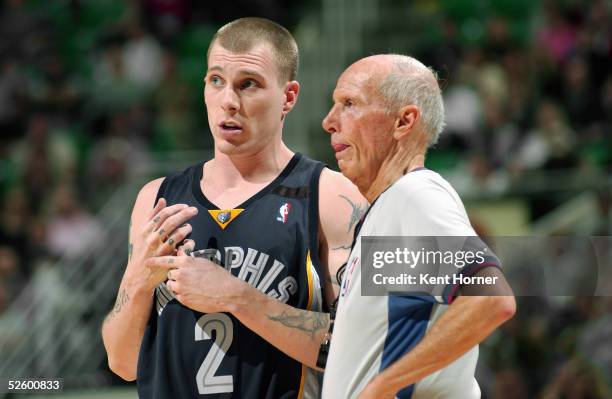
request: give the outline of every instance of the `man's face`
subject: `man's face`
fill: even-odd
[[[226,155],[258,153],[276,138],[280,138],[282,127],[283,114],[288,112],[286,90],[289,83],[281,85],[278,71],[270,46],[266,44],[261,44],[244,53],[234,54],[216,43],[211,50],[208,61],[208,69],[205,79],[204,97],[208,115],[209,125],[215,141],[215,148]]]
[[[334,105],[323,121],[323,128],[331,134],[331,144],[342,173],[361,189],[366,188],[375,180],[383,161],[387,156],[393,143],[392,135],[394,120],[393,116],[386,112],[377,87],[379,80],[373,74],[377,66],[372,62],[366,62],[362,60],[348,68],[340,77],[333,94]]]

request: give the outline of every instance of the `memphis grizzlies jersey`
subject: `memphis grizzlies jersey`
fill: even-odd
[[[169,205],[182,203],[198,207],[199,213],[189,221],[193,228],[190,238],[195,241],[195,254],[205,254],[238,278],[252,285],[265,294],[294,307],[321,311],[323,294],[320,279],[321,273],[318,252],[318,192],[319,178],[324,165],[296,153],[279,176],[259,192],[235,209],[220,210],[204,196],[200,187],[203,169],[203,162],[188,168],[181,173],[167,177],[160,187],[156,201],[163,196]],[[190,309],[179,303],[163,282],[156,290],[150,317],[143,339],[139,356],[137,378],[139,397],[144,398],[180,398],[227,399],[231,398],[280,399],[317,397],[320,391],[318,374],[286,355],[250,330],[230,313],[205,314]]]
[[[453,188],[438,173],[422,168],[406,174],[378,197],[370,207],[359,230],[349,257],[341,286],[333,333],[324,377],[322,399],[354,399],[375,376],[401,358],[419,343],[433,324],[446,310],[454,297],[457,287],[450,284],[445,287],[443,296],[412,296],[390,295],[368,296],[362,295],[362,283],[361,236],[476,236],[460,198]],[[480,399],[480,390],[474,375],[478,357],[478,345],[450,364],[396,393],[397,399]],[[498,258],[486,256],[478,267],[499,266]],[[456,272],[469,275],[468,270],[479,270],[470,266]]]

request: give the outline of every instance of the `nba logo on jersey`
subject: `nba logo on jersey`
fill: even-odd
[[[287,202],[282,205],[279,210],[280,216],[277,217],[277,221],[279,221],[283,223],[286,223],[288,219],[289,212],[291,208],[291,205]]]
[[[349,287],[350,281],[355,267],[359,260],[359,257],[355,256],[352,260],[346,271],[341,285],[340,296],[344,297]]]

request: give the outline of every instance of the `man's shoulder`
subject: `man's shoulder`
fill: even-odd
[[[143,185],[138,195],[137,203],[142,199],[147,205],[155,200],[160,190],[168,189],[169,186],[177,183],[183,183],[189,181],[192,175],[197,169],[199,166],[201,169],[202,162],[199,162],[181,170],[176,171],[165,176],[154,179]]]
[[[395,192],[390,192],[385,203],[385,211],[398,215],[398,222],[405,224],[404,229],[407,235],[430,235],[465,236],[474,235],[466,210],[459,196],[452,186],[442,176],[432,171],[424,170],[411,173],[399,180]]]
[[[386,194],[387,200],[393,201],[398,197],[409,198],[414,201],[421,199],[425,201],[434,199],[460,201],[457,193],[449,182],[440,175],[434,171],[424,168],[409,173],[405,175],[389,188]]]

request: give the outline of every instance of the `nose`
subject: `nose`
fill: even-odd
[[[324,130],[331,134],[338,132],[339,130],[336,114],[336,106],[334,105],[330,110],[326,117],[324,118],[322,122],[322,126]]]
[[[231,114],[237,113],[240,108],[240,101],[238,96],[234,90],[229,85],[224,88],[222,95],[222,106],[223,110]]]

